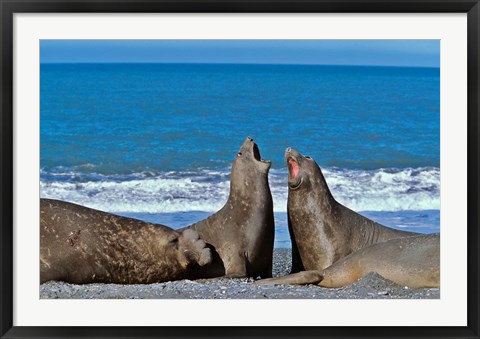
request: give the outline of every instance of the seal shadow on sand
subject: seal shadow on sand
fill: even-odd
[[[337,202],[332,196],[320,167],[311,157],[303,155],[289,147],[284,154],[288,169],[288,195],[287,210],[289,231],[292,243],[292,274],[284,277],[266,279],[257,281],[258,285],[279,284],[317,284],[323,287],[341,287],[355,282],[370,272],[375,272],[397,284],[414,288],[419,287],[439,287],[440,267],[440,234],[426,235],[392,229],[366,218]]]

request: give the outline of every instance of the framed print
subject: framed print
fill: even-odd
[[[306,2],[128,2],[32,2],[2,1],[2,197],[1,334],[5,337],[121,336],[188,337],[372,337],[478,337],[478,91],[479,73],[478,2]]]

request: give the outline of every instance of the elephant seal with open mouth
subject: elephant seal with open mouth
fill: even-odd
[[[364,266],[374,270],[376,261],[382,261],[382,256],[394,263],[396,257],[390,257],[388,251],[394,252],[395,245],[402,246],[404,252],[409,250],[413,245],[406,246],[410,240],[392,241],[398,239],[419,236],[419,233],[406,232],[389,228],[366,218],[337,202],[332,195],[320,168],[316,162],[309,156],[304,156],[294,149],[288,148],[285,154],[289,174],[288,183],[289,187],[287,209],[289,230],[292,242],[292,273],[301,272],[290,276],[263,280],[257,283],[262,284],[276,283],[275,284],[290,283],[295,284],[318,283],[324,279],[327,268],[344,258],[362,249],[369,254],[363,257],[367,261]],[[336,280],[339,274],[330,274],[331,281],[327,286],[336,286],[341,283]],[[388,245],[376,247],[368,250],[369,246],[390,241]],[[418,259],[409,261],[411,265],[421,264],[422,256]],[[361,263],[356,259],[350,259],[348,265],[353,266],[355,262]],[[422,237],[417,241],[411,243],[420,244],[424,241]],[[398,264],[397,271],[404,270],[404,266]],[[351,273],[352,277],[361,278]],[[356,280],[343,279],[352,282]],[[373,259],[378,255],[378,260]],[[438,252],[435,258],[439,258]],[[340,271],[336,267],[335,272]]]
[[[274,237],[274,226],[273,203],[268,181],[268,173],[271,165],[269,161],[262,160],[258,147],[251,137],[247,137],[234,159],[231,171],[230,182],[230,192],[226,204],[217,212],[209,217],[186,228],[195,230],[204,241],[212,248],[214,255],[214,262],[210,265],[198,268],[197,278],[207,278],[223,276],[232,277],[260,277],[264,278],[272,276],[272,268]]]

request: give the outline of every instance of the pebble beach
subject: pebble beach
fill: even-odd
[[[233,279],[221,278],[193,280],[182,280],[162,283],[129,285],[109,284],[92,284],[78,285],[61,282],[48,282],[40,285],[40,299],[47,299],[440,299],[440,288],[429,288],[413,289],[403,286],[399,286],[375,273],[369,273],[357,282],[342,288],[322,288],[316,285],[296,286],[257,286],[252,278],[243,278]],[[291,268],[291,249],[274,249],[273,268],[273,276],[282,276],[288,274]]]

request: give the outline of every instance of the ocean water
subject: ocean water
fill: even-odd
[[[286,147],[292,147],[313,157],[321,167],[335,198],[350,208],[388,226],[425,233],[438,232],[440,223],[440,81],[438,68],[409,68],[341,66],[183,64],[41,64],[41,163],[40,174],[41,196],[69,201],[115,213],[161,223],[178,228],[200,220],[221,208],[228,198],[230,165],[245,137],[250,135],[257,142],[263,158],[273,161],[269,177],[273,197],[276,221],[276,247],[290,247],[286,220],[287,172],[283,156]]]

